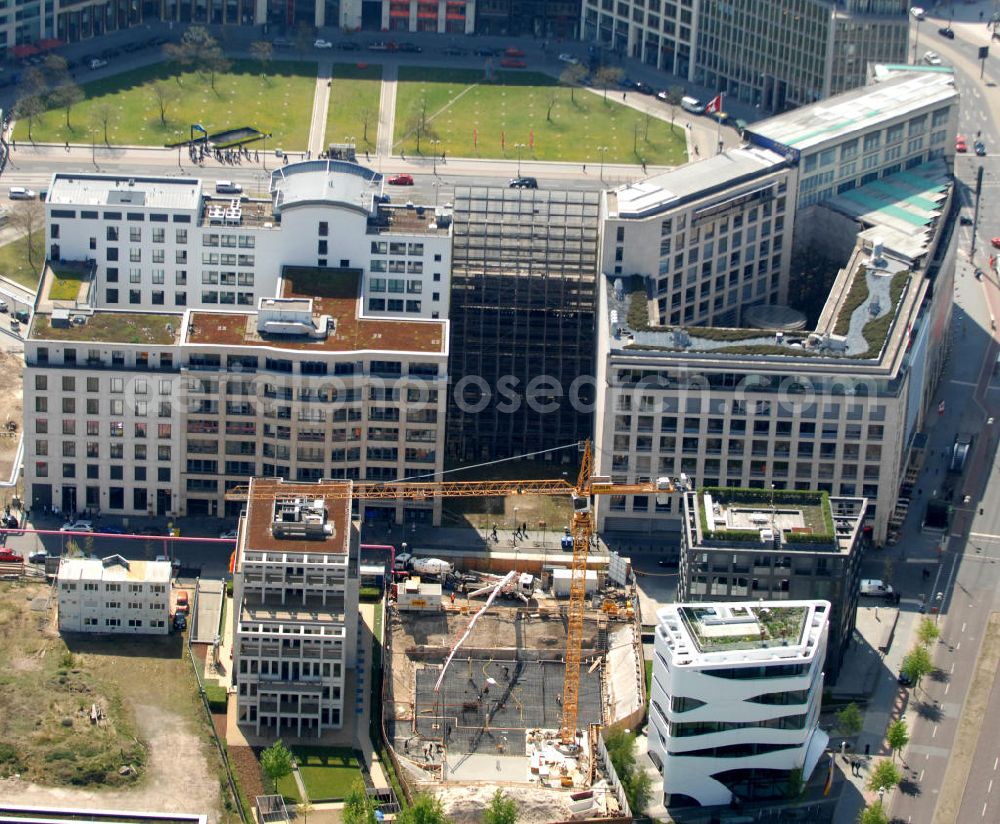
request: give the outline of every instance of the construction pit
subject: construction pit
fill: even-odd
[[[435,794],[443,803],[448,818],[456,823],[481,821],[483,810],[498,786],[519,804],[519,820],[527,824],[619,816],[620,806],[595,753],[597,725],[638,726],[645,712],[644,671],[637,618],[628,605],[634,598],[621,587],[607,585],[603,575],[588,600],[582,636],[576,747],[562,747],[559,737],[563,699],[568,600],[537,588],[527,603],[497,600],[468,627],[486,599],[428,589],[429,599],[423,609],[413,610],[389,602],[385,639],[388,670],[384,708],[385,729],[406,779],[417,789]],[[468,632],[442,676],[442,669],[456,641]]]

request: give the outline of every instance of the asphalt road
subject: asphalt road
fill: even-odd
[[[886,802],[893,817],[911,824],[935,821],[1000,821],[1000,782],[991,781],[1000,751],[988,726],[978,742],[956,739],[961,712],[968,696],[989,614],[1000,609],[1000,471],[996,463],[997,436],[994,428],[1000,425],[1000,384],[992,369],[998,348],[990,318],[1000,319],[1000,286],[992,272],[979,282],[972,273],[977,265],[986,269],[990,238],[1000,234],[1000,155],[989,154],[982,159],[970,153],[955,160],[964,214],[973,217],[975,176],[980,165],[985,170],[974,257],[969,256],[973,228],[960,227],[951,356],[934,402],[945,401],[945,414],[929,420],[928,458],[899,543],[885,552],[893,561],[893,583],[903,595],[942,609],[938,620],[942,636],[931,652],[939,672],[911,691],[905,718],[911,728],[904,783]],[[970,22],[955,21],[952,26],[957,36],[952,42],[936,34],[947,19],[929,19],[922,24],[918,56],[931,49],[956,70],[956,85],[962,96],[959,129],[971,145],[978,134],[990,152],[1000,153],[1000,72],[995,56],[987,62],[984,80],[979,77],[978,47],[989,42],[975,6],[964,11]],[[954,487],[956,510],[943,554],[937,551],[941,537],[921,533],[919,523],[929,496],[943,496],[946,484]],[[946,471],[951,446],[958,432],[972,432],[976,437],[964,477],[949,476]],[[960,814],[955,819],[948,804],[945,817],[934,818],[943,793],[959,793]],[[969,708],[983,719],[997,718],[989,713],[1000,708],[1000,690],[994,683],[987,706]],[[875,553],[864,563],[864,576],[881,577],[885,558]],[[963,788],[944,784],[951,756],[961,760],[950,776],[969,774]],[[897,690],[888,680],[878,688],[875,701],[891,702]]]

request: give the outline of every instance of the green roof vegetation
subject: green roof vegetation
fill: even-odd
[[[869,291],[865,274],[865,268],[862,264],[854,274],[851,286],[838,315],[834,328],[834,334],[842,336],[848,334],[853,313],[867,299]]]
[[[35,314],[31,333],[32,337],[44,340],[169,345],[176,342],[178,329],[182,319],[180,315],[115,312],[97,312],[81,325],[72,324],[53,328],[50,315]]]
[[[680,607],[680,612],[692,636],[702,652],[727,651],[746,649],[756,649],[774,646],[796,644],[800,641],[807,612],[806,607],[798,606],[742,607],[736,606],[730,608],[733,618],[745,618],[748,632],[728,635],[711,635],[706,632],[710,619],[718,617],[713,607]]]
[[[871,321],[863,327],[862,334],[868,344],[867,356],[877,356],[881,350],[884,344],[897,310],[900,299],[908,281],[910,273],[906,271],[896,273],[890,284],[890,311],[881,317]]]
[[[78,268],[61,267],[57,265],[50,265],[53,276],[48,296],[50,300],[57,300],[72,301],[77,299],[81,285],[89,278],[89,273]]]
[[[833,516],[828,493],[824,491],[788,490],[775,490],[723,487],[703,487],[698,490],[697,501],[701,531],[704,539],[736,543],[751,541],[759,544],[759,529],[730,529],[709,531],[707,513],[704,506],[704,493],[711,495],[713,503],[725,507],[757,507],[795,508],[801,512],[807,533],[784,532],[784,538],[788,543],[835,544],[836,537]]]

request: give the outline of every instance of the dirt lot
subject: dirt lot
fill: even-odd
[[[23,394],[22,375],[24,366],[23,355],[19,352],[0,352],[0,383],[6,390],[0,394],[0,480],[6,480],[10,477],[21,432],[23,417]],[[7,429],[8,423],[16,424],[16,429]]]
[[[65,644],[54,629],[54,608],[43,610],[48,588],[42,585],[19,586],[1,585],[0,594],[0,660],[10,661],[0,699],[5,705],[0,712],[0,726],[6,743],[21,746],[26,739],[12,725],[17,718],[29,718],[37,729],[22,777],[0,780],[0,797],[30,803],[209,814],[211,822],[237,820],[222,811],[218,757],[212,749],[195,682],[180,636],[96,639],[73,637]],[[111,751],[145,754],[145,765],[135,777],[118,776],[118,754],[111,780],[120,786],[104,784],[100,790],[68,785],[64,776],[62,786],[43,786],[39,781],[54,784],[55,766],[80,762],[80,753],[74,745],[52,748],[52,731],[94,737],[88,718],[64,728],[60,723],[68,709],[54,714],[50,706],[59,704],[59,694],[47,673],[51,670],[56,683],[65,676],[64,689],[75,688],[74,705],[100,703],[110,717],[107,729],[96,728],[102,734],[118,733]],[[57,726],[45,725],[48,717],[55,717]],[[142,759],[134,756],[126,760],[141,764]],[[73,664],[68,667],[67,652],[72,654]],[[52,752],[69,752],[53,759]]]

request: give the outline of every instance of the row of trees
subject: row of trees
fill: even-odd
[[[879,794],[879,799],[868,806],[859,814],[858,824],[887,824],[889,818],[883,807],[882,796],[901,782],[904,777],[895,762],[896,756],[910,740],[910,734],[905,722],[899,719],[889,723],[886,730],[886,740],[891,750],[892,760],[882,759],[875,764],[870,772],[867,784],[868,789]],[[916,691],[922,678],[934,671],[929,647],[940,637],[940,631],[934,620],[924,616],[917,627],[917,643],[903,659],[900,672],[911,680]]]
[[[84,93],[70,73],[66,59],[58,55],[52,54],[47,57],[41,66],[26,69],[20,78],[19,87],[20,95],[14,107],[14,116],[18,119],[27,120],[29,140],[34,120],[49,109],[64,109],[67,128],[71,128],[70,117],[72,108],[84,98]]]

